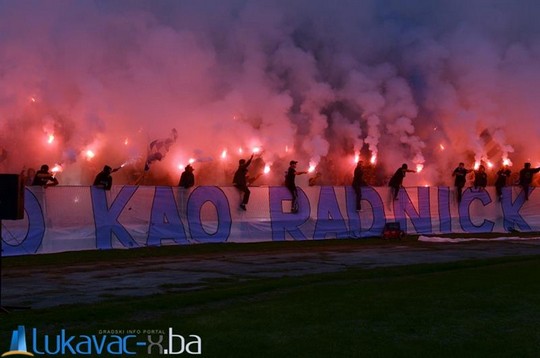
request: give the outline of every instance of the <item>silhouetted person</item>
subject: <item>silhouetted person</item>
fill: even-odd
[[[250,191],[247,184],[247,180],[248,168],[251,163],[253,158],[253,153],[249,159],[250,160],[240,159],[239,161],[239,165],[234,175],[233,184],[237,189],[243,193],[243,198],[240,207],[243,211],[247,210],[246,205],[248,204],[250,195]]]
[[[457,168],[455,168],[452,174],[455,178],[454,185],[456,189],[457,199],[458,203],[460,203],[462,198],[462,190],[466,183],[466,175],[474,170],[470,169],[466,169],[463,162],[460,162]]]
[[[45,188],[52,186],[55,186],[59,184],[58,180],[54,177],[54,175],[49,172],[49,166],[45,164],[41,166],[40,170],[37,171],[34,177],[32,184],[32,186],[41,186]]]
[[[297,161],[291,160],[290,165],[286,173],[285,180],[285,185],[292,195],[291,210],[292,213],[297,213],[299,209],[298,202],[298,193],[297,188],[295,183],[295,179],[297,175],[307,174],[307,171],[297,172],[296,169]]]
[[[187,189],[195,185],[195,178],[193,173],[194,169],[191,165],[186,165],[185,169],[181,175],[178,186],[182,187]]]
[[[484,190],[487,185],[487,174],[485,171],[485,167],[482,165],[480,165],[477,170],[474,171],[474,181],[473,185],[475,189],[480,190]]]
[[[35,169],[31,168],[28,168],[25,172],[24,168],[21,173],[22,180],[25,186],[31,186],[33,183],[36,173]]]
[[[525,194],[525,200],[529,200],[529,189],[532,182],[532,179],[534,174],[539,172],[540,171],[540,167],[536,168],[531,168],[531,163],[526,163],[524,164],[524,168],[520,170],[519,177],[519,185],[522,187]]]
[[[397,169],[393,176],[391,178],[388,185],[392,188],[393,199],[396,200],[398,199],[398,195],[399,191],[402,186],[404,177],[405,177],[407,172],[416,173],[416,171],[408,169],[408,165],[404,163],[401,167]]]
[[[502,198],[502,188],[506,186],[507,185],[507,181],[511,174],[511,172],[508,166],[509,165],[505,165],[497,172],[496,183],[495,181],[496,194],[498,198],[499,202]]]
[[[362,190],[362,186],[366,186],[366,182],[364,180],[363,176],[364,174],[363,163],[362,161],[358,161],[354,171],[352,185],[356,195],[356,211],[360,211],[361,209]]]
[[[111,189],[113,180],[111,174],[119,170],[121,168],[117,168],[113,169],[109,166],[105,165],[102,171],[96,175],[93,185],[94,186],[102,188],[105,190],[109,190]]]

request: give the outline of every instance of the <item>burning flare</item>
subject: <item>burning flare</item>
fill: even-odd
[[[52,173],[55,174],[56,174],[63,171],[63,168],[61,164],[55,164],[55,165],[51,170]]]

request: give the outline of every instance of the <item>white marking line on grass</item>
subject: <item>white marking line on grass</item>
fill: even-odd
[[[522,238],[524,237],[508,237],[488,238],[490,239],[484,238],[451,238],[435,237],[419,236],[418,241],[424,242],[447,243],[456,243],[472,241],[522,241],[539,240],[540,237]]]

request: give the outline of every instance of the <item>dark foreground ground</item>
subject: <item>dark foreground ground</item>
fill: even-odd
[[[352,268],[369,268],[395,266],[423,263],[436,263],[500,257],[540,255],[540,240],[529,239],[522,241],[506,241],[451,243],[424,243],[411,240],[388,242],[375,241],[331,240],[323,242],[247,244],[241,245],[229,244],[215,245],[207,249],[195,249],[172,247],[149,249],[132,257],[124,251],[108,252],[94,252],[89,254],[67,253],[42,258],[28,257],[16,257],[4,258],[2,266],[2,306],[25,306],[33,308],[44,308],[67,304],[81,304],[98,302],[116,297],[135,297],[166,293],[175,293],[203,289],[218,282],[237,281],[241,282],[261,278],[274,278],[300,276],[311,274],[340,272]]]

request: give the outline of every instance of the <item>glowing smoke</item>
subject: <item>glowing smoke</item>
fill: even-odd
[[[19,172],[24,166],[37,168],[44,163],[63,163],[63,172],[58,174],[61,184],[89,184],[105,163],[115,167],[127,162],[125,169],[115,174],[115,183],[133,183],[143,170],[148,144],[172,128],[178,128],[178,141],[163,160],[153,164],[147,184],[175,184],[178,180],[178,165],[196,157],[197,184],[229,184],[239,158],[247,157],[254,146],[264,148],[261,159],[273,165],[267,183],[279,184],[290,159],[300,160],[299,168],[313,162],[328,184],[348,184],[355,163],[346,159],[358,153],[367,165],[373,158],[380,184],[404,162],[423,169],[421,173],[407,177],[407,185],[451,183],[450,169],[463,160],[469,168],[476,162],[492,163],[496,168],[504,161],[518,165],[527,160],[538,161],[540,124],[540,106],[535,95],[540,78],[540,26],[536,20],[540,7],[536,1],[371,1],[335,3],[315,0],[279,1],[220,0],[212,1],[42,1],[0,2],[0,148],[4,159],[0,161],[1,172]]]

